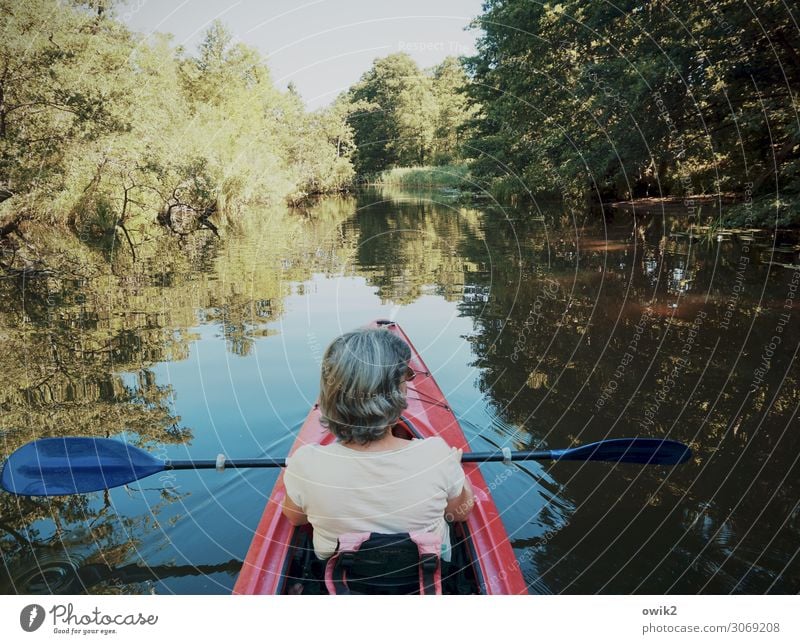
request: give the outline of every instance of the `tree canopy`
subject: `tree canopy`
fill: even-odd
[[[483,30],[476,55],[465,62],[471,79],[469,93],[482,110],[474,122],[473,147],[481,153],[473,171],[519,195],[527,190],[617,197],[742,192],[750,186],[754,194],[799,192],[800,126],[797,116],[796,89],[800,83],[800,56],[796,44],[796,29],[784,4],[771,0],[753,6],[729,0],[701,3],[631,1],[612,4],[578,0],[567,3],[488,0],[475,25]]]
[[[456,58],[449,57],[431,70],[423,71],[407,53],[397,53],[376,60],[373,65],[348,92],[348,100],[354,108],[349,120],[354,132],[357,149],[355,160],[359,174],[377,173],[388,168],[450,163],[461,155],[459,129],[463,125],[471,111],[464,93],[467,77]]]
[[[341,190],[352,182],[353,170],[349,158],[353,148],[353,134],[346,121],[347,109],[340,104],[309,113],[296,93],[279,91],[273,84],[268,68],[257,51],[234,40],[229,30],[218,21],[210,26],[194,57],[161,34],[146,38],[130,31],[114,18],[112,3],[75,2],[71,4],[40,0],[22,3],[0,0],[4,31],[0,53],[0,220],[22,215],[53,223],[68,224],[87,236],[123,229],[125,235],[141,221],[153,221],[162,209],[177,206],[207,213],[217,209],[233,212],[244,202],[295,201],[307,195]]]

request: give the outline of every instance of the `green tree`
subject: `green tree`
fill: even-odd
[[[92,147],[107,133],[122,133],[131,126],[130,95],[135,85],[131,76],[128,55],[134,44],[128,33],[115,22],[43,0],[21,3],[3,0],[0,4],[4,25],[4,36],[0,45],[0,183],[12,195],[28,203],[49,200],[51,208],[42,208],[44,216],[54,219],[72,191],[69,172],[72,149],[77,145]]]
[[[357,170],[361,173],[374,173],[390,167],[425,164],[431,158],[436,130],[437,106],[431,78],[422,72],[411,57],[404,53],[397,53],[375,61],[372,67],[349,92],[350,102],[363,104],[365,109],[352,113],[349,121],[355,132],[355,140],[358,147],[355,158]]]
[[[634,0],[612,5],[581,0],[567,4],[488,0],[475,24],[485,31],[478,43],[478,54],[467,60],[471,97],[483,110],[473,121],[472,145],[482,153],[472,170],[488,181],[513,193],[540,192],[619,197],[740,191],[752,183],[754,192],[800,191],[797,179],[800,145],[793,88],[800,77],[800,55],[790,35],[793,31],[791,16],[780,1],[762,2],[757,9],[729,0],[712,3],[644,2]]]
[[[33,0],[23,3],[0,0],[5,35],[0,45],[0,244],[12,250],[18,242],[9,240],[23,218],[71,227],[83,239],[114,246],[122,242],[135,257],[158,221],[182,232],[186,221],[217,231],[209,219],[217,211],[221,218],[235,217],[246,203],[293,201],[312,193],[341,191],[352,181],[352,131],[346,121],[348,110],[339,106],[309,114],[296,92],[281,92],[273,85],[268,68],[256,50],[236,42],[224,24],[215,21],[206,33],[195,56],[189,56],[166,36],[137,37],[114,18],[113,1],[60,3],[53,0]],[[5,270],[25,270],[19,256],[12,253],[10,262],[0,259]]]
[[[432,69],[433,92],[437,103],[437,113],[433,157],[435,165],[448,164],[465,156],[470,157],[469,152],[462,149],[464,131],[469,120],[475,116],[478,107],[470,105],[467,93],[469,79],[462,65],[456,58],[451,56]]]

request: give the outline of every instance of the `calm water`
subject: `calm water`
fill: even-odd
[[[221,227],[221,239],[204,230],[181,239],[155,235],[133,263],[126,248],[69,246],[56,274],[24,281],[0,279],[0,388],[2,456],[33,438],[62,435],[121,436],[165,458],[284,456],[316,395],[320,355],[333,336],[381,316],[398,320],[416,344],[462,422],[474,449],[560,447],[611,437],[638,436],[669,437],[692,444],[695,459],[677,468],[582,463],[483,466],[532,593],[795,593],[800,591],[800,514],[797,351],[800,344],[796,252],[766,234],[732,236],[700,233],[678,216],[598,216],[557,207],[528,210],[466,208],[448,202],[445,195],[380,194],[328,200],[302,211],[254,210]],[[1,592],[161,593],[230,593],[277,473],[271,470],[165,473],[109,492],[67,498],[27,499],[0,493]]]

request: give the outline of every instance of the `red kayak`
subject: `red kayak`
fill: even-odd
[[[444,586],[446,594],[527,594],[527,588],[499,513],[477,464],[464,464],[464,470],[476,495],[476,505],[466,522],[453,524],[453,561],[458,570]],[[272,491],[234,588],[234,594],[285,594],[300,581],[313,593],[314,584],[308,584],[308,561],[312,551],[310,526],[293,527],[280,511],[286,493],[281,472]],[[460,426],[433,377],[413,345],[398,324],[380,319],[369,326],[382,326],[401,338],[412,348],[411,366],[418,375],[408,386],[408,406],[398,427],[410,437],[422,438],[440,436],[451,446],[471,451]],[[336,439],[319,423],[320,413],[316,405],[309,414],[290,452],[305,444],[328,444]]]

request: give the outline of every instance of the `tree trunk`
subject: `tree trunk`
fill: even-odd
[[[6,107],[4,97],[5,97],[4,90],[4,83],[0,80],[0,138],[6,138]]]

